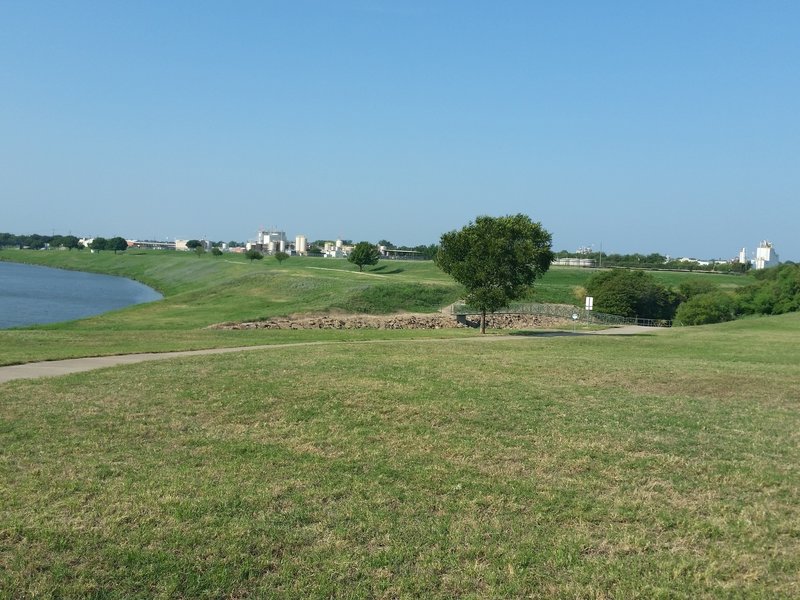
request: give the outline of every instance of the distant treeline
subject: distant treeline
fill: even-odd
[[[9,233],[0,233],[0,247],[13,247],[20,248],[41,249],[48,246],[53,247],[80,248],[78,237],[71,235],[41,235],[37,234],[25,235],[17,235]]]
[[[713,262],[709,264],[701,264],[697,261],[675,260],[659,253],[643,254],[636,253],[632,254],[608,254],[599,252],[595,253],[580,254],[563,250],[555,253],[555,258],[587,258],[595,260],[596,266],[611,267],[626,267],[630,268],[702,271],[731,272],[746,272],[750,267],[749,263],[744,263],[721,261]]]
[[[439,248],[438,244],[409,246],[405,245],[396,245],[389,241],[381,239],[377,242],[376,246],[383,246],[388,250],[397,250],[418,252],[420,258],[432,260],[436,255]],[[309,244],[308,251],[312,254],[322,252],[326,243],[332,243],[332,240],[315,240]],[[341,240],[343,245],[348,246],[354,245],[353,240]]]
[[[380,240],[378,243],[379,246],[384,246],[389,250],[394,250],[413,251],[419,253],[422,258],[434,260],[439,248],[439,244],[408,246],[404,245],[398,246],[387,240]]]
[[[0,248],[18,248],[37,249],[49,248],[53,249],[60,248],[81,250],[85,247],[79,243],[79,238],[72,235],[54,235],[50,236],[37,234],[25,235],[18,235],[7,233],[0,233]],[[94,238],[90,247],[94,251],[111,250],[115,252],[127,250],[127,243],[124,238],[118,236],[108,239],[101,237]]]

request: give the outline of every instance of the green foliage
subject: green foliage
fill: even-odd
[[[380,253],[377,247],[369,242],[365,241],[362,241],[357,243],[346,259],[359,267],[359,271],[363,271],[363,267],[367,265],[373,265],[377,264],[380,258]]]
[[[247,258],[252,262],[254,260],[262,260],[263,258],[263,254],[257,250],[253,249],[250,249],[243,255]]]
[[[117,236],[112,238],[107,241],[107,250],[113,250],[115,254],[119,251],[123,251],[127,250],[128,246],[127,241],[122,237]]]
[[[103,237],[95,237],[92,241],[89,246],[92,250],[96,251],[100,251],[108,249],[108,240]]]
[[[55,235],[50,242],[51,249],[53,247],[58,248],[62,247],[70,250],[82,247],[79,243],[79,238],[73,235],[62,236],[60,235]]]
[[[657,319],[671,319],[678,301],[675,294],[659,283],[647,272],[639,270],[614,269],[598,273],[591,277],[586,285],[587,295],[594,297],[594,310],[601,312],[628,317],[635,317]]]
[[[289,258],[289,254],[285,252],[279,251],[274,254],[274,257],[278,262],[280,264],[285,260]]]
[[[683,280],[678,286],[677,292],[681,301],[684,302],[696,296],[713,292],[718,291],[718,286],[708,279],[696,279]]]
[[[218,247],[214,246],[211,251],[212,255],[216,256],[220,256],[223,254],[222,250]]]
[[[713,291],[692,296],[680,304],[675,315],[675,320],[685,325],[698,325],[718,323],[734,320],[737,314],[737,303],[732,294],[719,291]]]
[[[481,330],[485,332],[485,314],[506,306],[511,301],[525,296],[531,289],[535,280],[541,277],[548,270],[553,258],[551,249],[552,237],[538,222],[534,222],[526,215],[519,214],[511,216],[495,217],[481,216],[460,230],[443,234],[435,261],[438,266],[466,288],[466,302],[482,312]]]
[[[205,255],[206,251],[202,245],[201,246],[197,246],[194,248],[194,252],[196,256],[200,257],[204,255]]]
[[[203,245],[202,241],[195,239],[191,239],[186,242],[186,246],[188,249],[192,249],[192,250],[203,246]]]
[[[742,312],[746,314],[781,314],[800,310],[800,265],[792,263],[786,263],[775,267],[754,272],[755,282],[740,291],[740,303]]]

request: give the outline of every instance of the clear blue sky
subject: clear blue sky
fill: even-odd
[[[751,251],[762,238],[772,240],[782,259],[800,260],[800,2],[793,1],[448,1],[308,0],[239,2],[0,0],[0,231],[159,238],[252,239],[260,225],[314,238],[388,239],[398,244],[430,243],[481,214],[527,213],[553,233],[555,250],[591,245],[609,252],[659,252],[675,256],[732,257],[744,245]]]

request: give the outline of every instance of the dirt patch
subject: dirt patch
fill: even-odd
[[[391,315],[328,315],[305,317],[290,317],[276,318],[260,321],[236,323],[226,323],[210,326],[214,329],[241,330],[246,329],[427,329],[464,328],[477,328],[480,324],[479,318],[475,316],[459,319],[453,316],[439,313],[429,314],[408,313]],[[488,315],[486,327],[494,329],[525,329],[554,327],[566,323],[563,319],[533,315]]]

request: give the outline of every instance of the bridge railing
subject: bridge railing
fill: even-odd
[[[578,316],[578,321],[589,324],[622,325],[629,325],[653,327],[673,327],[673,321],[662,319],[649,319],[633,317],[628,317],[587,310],[575,306],[556,304],[534,303],[513,303],[507,307],[496,311],[494,314],[524,314],[553,317],[574,320],[574,315]],[[477,315],[481,312],[463,303],[455,303],[448,308],[451,315]]]

